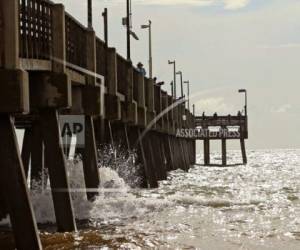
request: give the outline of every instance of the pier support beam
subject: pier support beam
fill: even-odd
[[[74,218],[74,214],[71,200],[71,196],[69,190],[69,185],[67,177],[66,162],[62,146],[59,127],[57,110],[49,108],[41,111],[40,116],[43,136],[45,147],[45,164],[49,171],[50,182],[55,212],[57,227],[59,232],[68,232],[76,230],[76,226]]]
[[[225,166],[227,165],[227,150],[226,139],[222,139],[222,165]]]
[[[147,163],[145,157],[144,149],[141,140],[139,140],[139,134],[140,136],[139,128],[137,127],[129,127],[128,129],[126,125],[125,128],[125,133],[127,133],[129,142],[130,151],[135,152],[136,156],[136,160],[135,164],[136,166],[140,166],[139,173],[141,180],[140,187],[143,188],[148,188],[149,174]]]
[[[96,195],[97,196],[98,194],[97,189],[99,188],[100,182],[99,174],[98,170],[97,153],[95,136],[94,129],[93,118],[90,116],[85,116],[85,143],[83,151],[83,167],[85,183],[87,190],[87,196],[88,200],[93,201]],[[93,188],[93,191],[88,190]]]
[[[157,188],[158,186],[158,180],[156,168],[156,164],[155,157],[153,152],[150,134],[145,135],[145,136],[142,141],[144,150],[144,154],[147,165],[147,168],[149,172],[149,184],[150,188]]]
[[[142,166],[140,170],[140,175],[142,179],[141,186],[143,188],[154,188],[158,187],[158,183],[157,183],[155,171],[153,171],[151,167],[152,161],[153,160],[149,158],[148,154],[150,154],[150,153],[147,148],[147,137],[141,138],[141,129],[137,127],[130,127],[129,130],[129,138],[130,146],[131,150],[135,151],[136,155],[137,155],[136,164],[140,166]]]
[[[22,162],[18,148],[17,140],[14,129],[12,119],[9,115],[0,115],[0,142],[6,142],[4,146],[0,147],[0,185],[1,193],[3,196],[8,209],[15,239],[16,244],[16,248],[21,250],[30,249],[34,250],[42,249],[41,243],[39,237],[35,219],[33,214],[33,210],[29,198],[27,184]]]
[[[242,137],[242,139],[240,139],[241,150],[242,154],[243,164],[245,164],[246,166],[247,162],[247,158],[245,145],[245,141]]]
[[[186,140],[184,138],[180,138],[182,139],[178,139],[180,140],[181,152],[182,152],[181,155],[182,160],[184,165],[184,169],[187,173],[188,172],[189,166],[188,151],[187,153]]]
[[[163,151],[160,136],[157,132],[149,132],[147,133],[151,133],[150,139],[152,151],[156,169],[157,175],[158,180],[166,180],[167,178],[166,168],[164,160]]]
[[[170,137],[169,135],[165,135],[163,139],[163,142],[164,148],[167,164],[167,171],[170,171],[174,169],[174,164],[173,153],[171,147],[170,141]]]
[[[204,139],[204,164],[206,165],[210,165],[210,140],[208,139]]]

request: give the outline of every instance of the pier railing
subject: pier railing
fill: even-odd
[[[86,48],[87,50],[86,35],[86,28],[78,22],[70,15],[66,13],[65,19],[66,41],[66,58],[68,63],[75,65],[79,67],[84,68],[86,69],[87,65]]]
[[[52,54],[52,35],[53,31],[52,22],[52,3],[48,1],[40,0],[19,0],[19,34],[20,48],[19,50],[20,54],[20,58],[42,59],[49,60]]]
[[[39,71],[58,71],[67,73],[72,83],[78,83],[85,85],[94,81],[104,85],[101,95],[117,95],[120,102],[126,101],[130,103],[135,102],[137,107],[132,106],[130,111],[135,110],[144,105],[144,112],[148,115],[147,122],[149,122],[165,108],[173,102],[172,98],[167,97],[166,98],[159,86],[155,86],[153,80],[142,76],[132,65],[132,64],[120,55],[115,52],[115,63],[110,54],[112,48],[108,48],[106,44],[99,38],[93,35],[90,30],[76,20],[73,16],[66,12],[61,4],[56,4],[52,1],[46,0],[12,0],[16,5],[18,27],[10,26],[15,28],[18,35],[18,43],[16,47],[11,46],[10,51],[12,54],[17,52],[19,58],[14,59],[16,63],[16,68],[21,67],[26,70]],[[184,123],[180,121],[184,112],[181,106],[177,106],[173,112],[173,110],[157,121],[158,129],[163,129],[164,123],[168,122],[174,124],[171,126],[174,130],[175,123],[179,128]],[[4,64],[5,57],[5,49],[10,46],[4,43],[4,38],[0,43],[0,50],[1,54],[0,59]],[[1,12],[0,21],[0,31],[5,38],[3,27],[5,22],[3,14]],[[116,111],[120,114],[114,117],[121,119],[120,104],[114,103]],[[94,70],[98,77],[100,74],[103,78],[96,77],[96,81],[92,79],[91,74]],[[174,118],[174,113],[178,114],[174,123],[170,118]],[[64,34],[59,32],[64,29]],[[93,60],[91,53],[95,55]],[[12,17],[14,14],[14,10],[12,10]],[[65,101],[65,103],[70,103],[70,101]],[[115,70],[111,69],[114,65]],[[6,14],[9,20],[9,14]]]
[[[107,73],[107,50],[106,45],[101,39],[97,38],[96,39],[96,50],[97,56],[96,54],[97,61],[96,59],[97,67],[97,74],[101,75],[106,77]],[[105,85],[107,85],[107,83],[105,80]]]

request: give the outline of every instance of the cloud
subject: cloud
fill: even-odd
[[[153,4],[158,5],[178,5],[185,4],[201,6],[207,6],[212,5],[217,1],[215,0],[139,0],[136,2],[144,3],[142,4],[149,5]]]
[[[184,5],[205,6],[217,6],[221,5],[227,10],[235,10],[240,9],[245,7],[249,4],[250,0],[135,0],[136,5],[137,4],[150,5]],[[120,0],[116,0],[114,1],[110,1],[115,3],[120,2]]]
[[[207,115],[208,115],[212,114],[216,112],[220,114],[226,114],[233,113],[235,109],[231,106],[225,103],[224,98],[220,97],[212,97],[210,98],[202,99],[199,101],[195,103],[198,112],[202,112],[205,111]]]
[[[269,45],[265,45],[258,47],[261,49],[285,49],[298,48],[300,47],[300,43],[287,43],[285,44]]]
[[[226,9],[230,10],[234,10],[246,7],[249,4],[250,0],[223,0],[225,6],[223,7]]]
[[[274,113],[287,113],[290,109],[291,111],[292,105],[290,104],[283,104],[283,105],[279,107],[272,110]]]

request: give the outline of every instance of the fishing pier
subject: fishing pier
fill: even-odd
[[[158,181],[167,179],[167,172],[181,168],[186,172],[196,161],[196,139],[176,136],[176,129],[193,129],[198,126],[207,127],[213,125],[227,126],[238,125],[243,130],[246,120],[235,117],[223,124],[221,119],[202,120],[190,112],[183,101],[178,101],[154,84],[154,80],[144,76],[133,66],[131,61],[124,58],[113,48],[96,36],[94,30],[81,24],[65,10],[64,6],[47,0],[0,0],[0,189],[0,219],[9,215],[17,249],[42,249],[30,196],[28,183],[38,179],[46,168],[48,173],[45,178],[49,181],[52,193],[57,229],[60,232],[76,231],[76,225],[71,196],[69,190],[69,181],[66,166],[70,148],[62,143],[60,117],[65,116],[75,116],[84,117],[84,147],[76,147],[76,151],[82,155],[84,178],[87,191],[87,199],[93,201],[97,193],[100,181],[98,170],[97,150],[102,144],[115,142],[129,149],[136,150],[136,163],[142,165],[142,188],[157,188]],[[25,130],[21,151],[19,148],[15,128]],[[206,163],[209,164],[209,138],[204,138]],[[244,143],[245,135],[239,139]]]

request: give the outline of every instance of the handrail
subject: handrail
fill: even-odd
[[[96,59],[97,57],[96,64],[97,64],[96,69],[97,74],[104,76],[108,75],[107,74],[107,54],[107,50],[105,42],[100,39],[97,36],[96,41]]]
[[[19,0],[20,24],[19,32],[20,36],[20,58],[45,59],[50,59],[52,52],[52,11],[51,6],[53,3],[49,1],[45,0]]]
[[[138,101],[138,95],[140,86],[139,82],[140,72],[138,72],[138,70],[134,68],[133,69],[133,99],[136,101]]]
[[[67,13],[65,15],[65,19],[66,25],[65,23],[66,35],[66,53],[67,61],[70,63],[83,68],[86,68],[87,65],[86,60],[86,38],[85,34],[86,32],[86,28],[77,21],[77,20]]]
[[[149,82],[149,78],[145,77],[144,79],[144,83],[145,87],[144,86],[145,96],[145,106],[148,107],[149,107],[149,97],[148,99],[149,94],[149,90],[148,85],[150,84]]]

